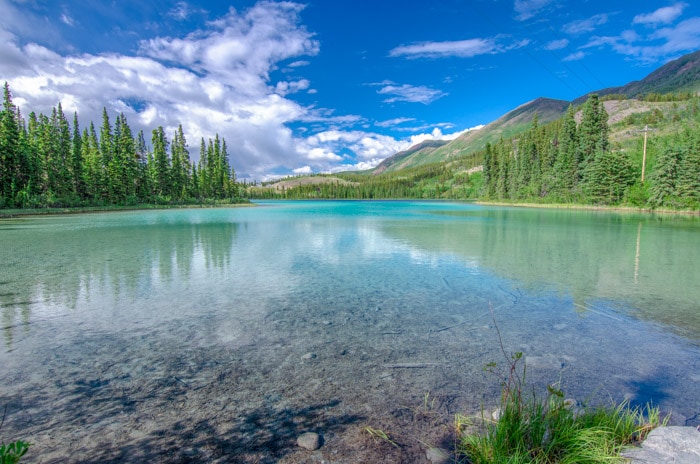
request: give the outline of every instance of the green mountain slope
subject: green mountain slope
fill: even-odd
[[[430,150],[424,150],[417,146],[388,158],[375,169],[375,174],[403,169],[441,161],[445,161],[451,158],[468,155],[483,149],[487,143],[493,143],[502,138],[508,138],[524,131],[529,127],[535,114],[537,114],[540,122],[544,123],[558,119],[564,114],[569,104],[565,101],[545,98],[539,98],[520,106],[482,128],[470,131],[449,142]]]
[[[395,171],[416,165],[411,160],[418,159],[423,160],[431,157],[431,154],[448,143],[448,141],[436,140],[428,140],[413,146],[407,150],[398,153],[386,159],[375,168],[373,174],[380,174],[386,171]]]

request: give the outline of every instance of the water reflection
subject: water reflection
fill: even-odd
[[[382,224],[381,230],[388,236],[403,240],[424,251],[456,254],[472,266],[476,261],[480,267],[521,283],[525,288],[555,290],[564,296],[571,295],[575,308],[595,309],[597,299],[606,299],[608,304],[619,302],[636,315],[670,325],[687,336],[700,341],[700,272],[696,264],[700,261],[700,220],[696,217],[671,217],[602,212],[541,210],[473,207],[467,209],[435,212],[436,216],[454,219],[417,222],[409,224]]]
[[[59,317],[66,311],[84,310],[94,301],[147,298],[150,294],[157,293],[164,282],[189,282],[197,272],[201,277],[208,272],[218,275],[232,267],[235,258],[232,251],[237,239],[240,223],[223,221],[209,222],[197,222],[166,215],[142,216],[116,214],[111,217],[100,215],[78,218],[33,219],[4,224],[0,257],[5,271],[0,286],[0,306],[5,343],[10,348],[14,331],[21,326],[27,328],[33,317]],[[122,311],[126,310],[126,305],[114,304]]]

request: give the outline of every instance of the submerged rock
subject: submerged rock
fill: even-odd
[[[313,451],[318,449],[321,445],[321,438],[319,434],[312,432],[307,432],[297,437],[297,444],[302,448]]]
[[[318,356],[314,353],[310,352],[311,353],[307,353],[302,356],[302,360],[309,360],[314,359]]]

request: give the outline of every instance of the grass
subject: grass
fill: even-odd
[[[660,425],[666,425],[668,417],[662,418],[659,409],[648,405],[644,408],[633,407],[626,401],[610,407],[586,408],[578,410],[569,401],[565,400],[563,392],[553,386],[547,386],[547,395],[539,396],[526,385],[526,368],[521,351],[507,356],[501,341],[501,347],[508,362],[503,384],[498,421],[487,418],[483,413],[475,420],[469,417],[457,416],[455,422],[458,438],[457,453],[471,464],[583,464],[625,462],[619,455],[624,447],[642,442],[651,430]],[[486,367],[493,372],[497,366],[493,363]],[[478,431],[469,433],[475,426]]]
[[[390,438],[388,434],[382,430],[373,428],[368,426],[363,429],[374,441],[384,441],[388,443],[397,448],[399,448],[398,444]]]

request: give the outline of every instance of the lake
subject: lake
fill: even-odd
[[[598,405],[628,399],[635,405],[650,401],[673,415],[672,424],[700,425],[700,218],[593,211],[508,208],[452,202],[377,201],[267,202],[253,208],[180,209],[34,217],[0,220],[0,408],[8,407],[0,436],[5,442],[21,438],[32,441],[28,462],[379,462],[416,461],[428,444],[449,447],[454,413],[475,414],[498,406],[501,377],[483,370],[490,361],[506,367],[501,344],[507,353],[523,351],[528,382],[537,393],[554,383],[581,403]],[[296,448],[295,437],[308,430],[322,433],[324,446],[314,453]],[[402,447],[374,441],[363,430],[368,426],[388,432]]]

